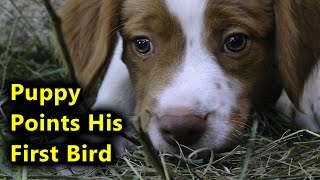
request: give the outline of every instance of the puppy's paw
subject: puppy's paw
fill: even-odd
[[[94,144],[101,144],[105,142],[108,142],[112,144],[113,152],[115,156],[124,154],[127,150],[128,150],[134,147],[134,144],[130,142],[124,138],[120,136],[117,136],[109,138],[101,137],[103,136],[84,134],[86,135],[81,135],[81,137],[80,138],[85,141]]]
[[[278,110],[280,112],[289,118],[300,128],[308,129],[316,132],[320,131],[320,97],[310,97],[306,96],[306,95],[302,96],[300,104],[302,111],[297,110],[291,102],[284,90],[283,91],[277,103],[276,107]]]

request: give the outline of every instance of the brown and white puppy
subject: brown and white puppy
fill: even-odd
[[[84,88],[89,87],[103,68],[109,67],[93,109],[115,109],[128,116],[135,115],[141,118],[142,128],[150,137],[155,148],[167,152],[176,152],[174,139],[193,148],[208,147],[217,151],[225,150],[235,144],[245,129],[249,114],[253,108],[261,109],[271,102],[280,79],[293,107],[310,113],[311,119],[302,118],[301,125],[314,130],[320,130],[319,121],[319,75],[316,66],[320,52],[320,42],[317,36],[320,31],[320,0],[305,1],[293,0],[130,0],[69,0],[61,12],[63,30],[79,81]],[[303,91],[308,77],[310,86],[306,86],[308,90]],[[277,104],[283,108],[286,100]],[[312,120],[314,127],[308,126]],[[284,92],[281,99],[286,99]],[[305,105],[306,100],[309,104]]]

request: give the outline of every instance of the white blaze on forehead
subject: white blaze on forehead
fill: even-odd
[[[158,105],[157,112],[159,116],[175,113],[174,108],[181,108],[190,109],[192,114],[194,112],[204,116],[210,112],[216,112],[217,115],[208,119],[208,129],[204,136],[197,144],[200,146],[204,145],[215,149],[221,147],[229,136],[231,128],[231,124],[229,120],[231,111],[236,105],[236,100],[240,89],[233,80],[226,75],[221,67],[217,62],[215,57],[209,53],[204,41],[204,22],[207,0],[165,0],[170,13],[178,19],[186,39],[186,48],[181,60],[181,66],[177,69],[172,78],[171,84],[162,91],[157,93]],[[162,139],[155,130],[151,128],[149,132],[152,141],[156,147],[160,145],[158,141]]]
[[[166,0],[166,3],[168,8],[171,13],[177,17],[183,28],[183,30],[187,36],[188,40],[199,39],[201,38],[201,32],[203,32],[203,28],[205,9],[206,11],[207,0]]]
[[[223,114],[228,114],[235,104],[237,92],[233,87],[227,85],[233,81],[226,75],[214,56],[210,54],[204,42],[205,38],[203,34],[205,33],[204,27],[205,13],[207,5],[207,0],[165,0],[170,13],[177,18],[185,35],[186,41],[186,49],[184,50],[184,54],[181,60],[181,65],[177,70],[169,87],[166,87],[164,91],[158,97],[160,110],[165,110],[169,108],[179,107],[196,108],[201,111],[207,111],[203,113],[216,110]],[[225,107],[220,107],[222,103]]]

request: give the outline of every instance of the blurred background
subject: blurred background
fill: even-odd
[[[50,36],[50,26],[48,16],[46,11],[39,0],[1,0],[0,3],[0,41],[0,46],[4,47],[9,40],[16,51],[22,51],[25,45],[29,45],[35,43],[41,43],[44,45],[48,45],[48,39]],[[53,0],[52,4],[55,8],[59,8],[66,0]],[[39,41],[41,42],[34,42]]]

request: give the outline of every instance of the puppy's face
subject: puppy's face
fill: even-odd
[[[149,134],[154,145],[158,149],[165,151],[176,151],[174,139],[181,143],[194,148],[209,147],[215,150],[223,150],[231,146],[244,131],[248,117],[252,108],[263,107],[269,101],[277,79],[281,79],[284,88],[295,107],[299,108],[300,98],[310,73],[319,60],[320,52],[320,41],[316,38],[320,31],[320,1],[277,0],[145,0],[68,0],[61,12],[62,28],[78,81],[83,88],[89,88],[97,78],[98,73],[110,62],[115,47],[118,31],[122,35],[124,42],[123,59],[129,70],[134,87],[137,101],[136,108],[136,114],[142,121],[142,129]]]
[[[233,145],[244,131],[252,106],[263,101],[264,93],[270,89],[269,82],[273,81],[273,75],[274,23],[274,16],[270,1],[250,0],[210,0],[196,1],[174,0],[127,0],[122,3],[121,14],[121,35],[124,41],[123,60],[127,66],[134,86],[137,102],[135,114],[141,118],[143,130],[148,133],[155,148],[167,152],[174,152],[176,148],[174,139],[181,143],[193,148],[209,147],[215,150],[223,150]]]

